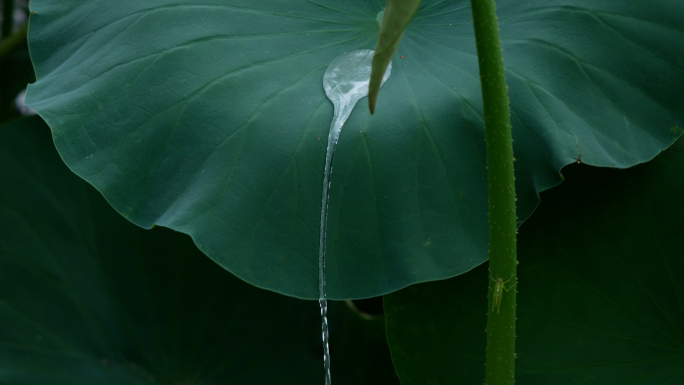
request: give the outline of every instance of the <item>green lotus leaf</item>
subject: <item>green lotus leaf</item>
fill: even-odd
[[[516,381],[525,384],[677,384],[683,382],[684,339],[683,286],[684,212],[684,141],[680,140],[650,163],[627,170],[606,170],[571,166],[567,171],[568,178],[562,187],[543,194],[543,201],[537,213],[520,228],[517,310]],[[385,297],[387,333],[395,366],[403,384],[481,384],[484,375],[488,278],[488,268],[484,265],[466,274],[449,280],[413,286]]]
[[[374,48],[379,28],[377,17],[385,4],[376,1],[290,0],[183,0],[33,0],[29,43],[38,81],[29,88],[28,102],[49,124],[60,156],[74,172],[96,187],[117,211],[141,227],[164,226],[189,234],[204,253],[239,277],[259,287],[302,298],[318,297],[318,256],[320,208],[326,141],[333,109],[322,88],[322,76],[329,63],[344,51]],[[391,292],[414,283],[447,278],[469,271],[487,259],[486,172],[480,85],[469,2],[425,0],[406,30],[373,117],[366,108],[356,108],[343,129],[335,157],[330,200],[326,272],[329,298],[363,298]],[[538,204],[538,192],[560,183],[559,169],[576,160],[599,166],[628,167],[651,159],[681,135],[684,117],[684,44],[684,3],[668,0],[631,3],[608,0],[502,1],[498,4],[514,131],[519,218],[522,223]]]

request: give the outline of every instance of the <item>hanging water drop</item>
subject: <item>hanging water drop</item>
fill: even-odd
[[[325,72],[323,82],[325,93],[334,106],[334,113],[329,132],[324,172],[320,227],[319,262],[319,303],[321,311],[322,325],[322,335],[324,354],[325,384],[331,385],[330,368],[329,335],[328,331],[325,262],[329,192],[331,179],[333,157],[341,129],[359,100],[367,96],[374,50],[363,49],[344,53],[334,59]],[[391,61],[382,80],[381,87],[391,75]]]

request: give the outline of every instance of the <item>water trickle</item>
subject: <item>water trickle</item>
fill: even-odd
[[[326,245],[329,191],[331,179],[333,157],[341,129],[357,103],[362,98],[367,96],[371,71],[372,59],[374,51],[366,49],[353,51],[342,54],[333,60],[324,74],[323,84],[326,95],[334,105],[334,113],[329,133],[326,155],[322,199],[320,229],[319,262],[319,303],[321,311],[322,325],[322,335],[324,354],[325,384],[331,385],[330,368],[329,335],[328,331],[326,281],[325,268]],[[381,85],[385,83],[391,74],[391,62],[384,76]]]

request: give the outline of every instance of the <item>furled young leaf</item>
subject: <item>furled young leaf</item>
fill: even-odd
[[[383,16],[378,39],[375,50],[369,87],[368,99],[370,114],[374,113],[378,95],[384,75],[398,47],[404,32],[409,23],[417,11],[422,0],[388,0]]]
[[[72,170],[95,186],[120,213],[139,226],[161,225],[189,234],[202,251],[236,275],[254,285],[297,297],[318,297],[318,255],[321,194],[327,134],[334,111],[321,86],[325,69],[341,52],[374,48],[378,34],[377,15],[385,6],[374,1],[210,0],[199,3],[187,0],[33,0],[29,42],[38,80],[29,88],[28,103],[49,123],[60,155]],[[406,30],[374,117],[364,108],[356,108],[343,129],[335,157],[330,200],[326,273],[330,298],[363,298],[391,292],[414,283],[447,278],[470,270],[487,259],[486,176],[480,88],[469,0],[425,0]],[[526,219],[538,203],[538,192],[560,183],[559,169],[578,158],[592,165],[625,167],[649,160],[681,134],[684,118],[684,44],[684,2],[668,0],[633,2],[608,0],[498,1],[505,62],[509,81],[515,145],[519,219]]]
[[[280,296],[245,284],[202,256],[187,236],[165,229],[144,230],[132,225],[111,209],[98,193],[64,167],[53,147],[47,127],[37,117],[0,128],[0,384],[45,385],[234,384],[314,384],[324,379],[318,304]],[[332,303],[330,313],[333,377],[339,384],[398,383],[390,361],[381,320],[362,320],[341,303]]]
[[[684,141],[680,140],[652,162],[627,170],[603,170],[572,166],[567,171],[569,178],[561,187],[544,194],[539,212],[521,227],[519,242],[517,353],[516,381],[523,384],[678,384],[684,382],[681,364],[684,358],[684,285],[679,277],[684,276],[684,193]],[[486,305],[488,272],[485,265],[471,272],[447,281],[417,285],[385,297],[388,337],[395,365],[403,384],[480,384],[484,376]]]

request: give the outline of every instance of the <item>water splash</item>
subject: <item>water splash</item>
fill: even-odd
[[[326,245],[329,193],[331,178],[333,157],[342,127],[359,100],[367,96],[371,71],[372,59],[374,51],[365,49],[353,51],[342,54],[333,60],[324,74],[323,83],[325,93],[334,106],[334,113],[328,137],[324,176],[321,211],[319,257],[319,303],[321,311],[322,325],[322,335],[324,354],[325,384],[331,385],[330,368],[329,335],[328,331],[326,281],[325,268]],[[385,83],[391,74],[391,62],[384,76],[381,85]]]

